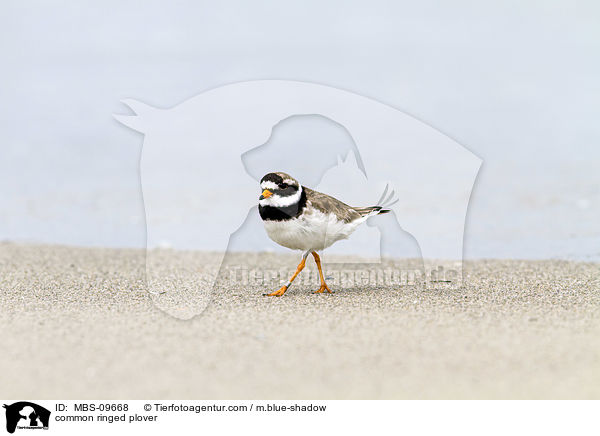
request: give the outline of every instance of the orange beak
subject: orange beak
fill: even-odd
[[[270,191],[265,189],[262,193],[258,200],[260,200],[268,198],[274,194]]]

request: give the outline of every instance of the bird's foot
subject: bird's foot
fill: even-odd
[[[262,294],[265,296],[274,296],[279,297],[284,295],[284,294],[288,288],[287,286],[283,286],[278,290],[268,294]]]
[[[332,292],[325,283],[322,283],[320,288],[319,290],[314,292],[315,293],[324,293],[326,290],[328,293],[332,293]]]

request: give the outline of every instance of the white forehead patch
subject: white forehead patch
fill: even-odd
[[[273,182],[269,181],[264,181],[261,183],[261,187],[264,191],[265,189],[270,190],[274,190],[278,189],[278,185]]]
[[[294,194],[289,196],[282,197],[276,194],[265,199],[259,200],[259,204],[262,206],[285,207],[290,206],[296,203],[300,200],[302,193],[302,187]]]

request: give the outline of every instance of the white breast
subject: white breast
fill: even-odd
[[[291,249],[320,251],[330,246],[337,241],[342,239],[346,239],[360,224],[366,220],[366,216],[350,223],[339,221],[334,214],[325,214],[315,209],[306,210],[300,217],[284,221],[264,221],[265,228],[269,237],[278,244]]]

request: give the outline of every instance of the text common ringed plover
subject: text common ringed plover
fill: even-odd
[[[308,254],[312,253],[318,268],[321,284],[320,288],[316,293],[331,292],[325,282],[318,251],[323,250],[339,240],[348,238],[358,226],[372,216],[389,212],[381,206],[361,207],[352,207],[332,197],[301,185],[291,176],[282,172],[274,172],[266,175],[261,179],[260,184],[263,191],[259,198],[259,212],[269,237],[278,244],[291,249],[303,251],[302,259],[296,271],[286,284],[278,290],[266,295],[271,296],[282,296],[304,267]],[[393,192],[382,202],[387,190],[387,186],[379,203],[385,203],[392,198]]]

